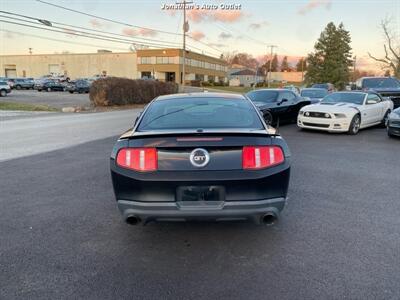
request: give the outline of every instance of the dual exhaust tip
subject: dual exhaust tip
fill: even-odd
[[[130,225],[136,225],[140,224],[141,220],[141,219],[134,215],[129,215],[125,220],[126,223]]]
[[[271,226],[275,224],[277,222],[278,218],[277,214],[276,213],[271,211],[263,215],[260,219],[260,223],[267,226]],[[137,225],[141,223],[141,219],[138,217],[134,215],[129,215],[125,220],[126,223],[130,225]]]
[[[275,224],[278,220],[278,217],[276,213],[271,211],[263,215],[260,220],[260,223],[267,226],[271,226]]]

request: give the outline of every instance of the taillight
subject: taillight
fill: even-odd
[[[278,146],[244,146],[242,153],[242,163],[243,169],[261,169],[270,167],[284,162],[284,155],[282,149]]]
[[[156,148],[123,148],[119,150],[116,160],[118,166],[138,171],[153,171],[157,170],[157,152]]]

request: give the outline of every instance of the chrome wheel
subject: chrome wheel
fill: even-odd
[[[360,118],[358,117],[356,117],[354,121],[353,128],[353,132],[354,134],[358,133],[358,132],[360,128]]]
[[[351,135],[356,135],[358,132],[360,128],[361,123],[361,119],[359,115],[355,115],[352,120],[349,127],[348,133]]]

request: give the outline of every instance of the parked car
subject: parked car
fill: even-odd
[[[290,173],[290,153],[287,145],[283,138],[274,134],[264,122],[260,113],[247,97],[235,94],[211,93],[192,93],[160,96],[151,102],[137,119],[133,128],[122,135],[115,144],[111,154],[110,164],[113,187],[118,207],[127,223],[136,225],[140,222],[184,220],[232,220],[251,219],[263,224],[273,224],[284,207],[287,195]]]
[[[311,104],[318,103],[328,94],[328,90],[323,88],[303,88],[300,93],[300,96],[309,98],[311,102]]]
[[[388,117],[393,108],[393,102],[385,99],[375,92],[336,92],[328,95],[318,104],[314,104],[303,107],[300,111],[298,117],[298,126],[301,128],[321,130],[332,132],[347,132],[352,135],[357,134],[360,129],[380,124],[385,125]]]
[[[90,87],[90,82],[86,80],[78,80],[70,82],[69,82],[66,88],[66,90],[70,92],[71,93],[77,92],[80,93],[89,93]]]
[[[389,115],[387,122],[387,132],[389,137],[396,136],[400,136],[400,107],[391,112]]]
[[[311,103],[310,100],[305,99],[297,95],[293,92],[288,90],[282,89],[257,89],[259,90],[254,90],[247,93],[246,96],[252,100],[254,104],[258,107],[263,114],[265,120],[268,124],[275,125],[279,122],[296,122],[298,113],[300,108]]]
[[[316,83],[311,86],[311,88],[321,88],[325,89],[329,92],[334,92],[335,90],[335,88],[333,84],[329,83]]]
[[[13,79],[14,84],[13,88],[18,89],[16,90],[27,89],[33,89],[35,84],[33,78],[17,78]]]
[[[63,91],[65,90],[65,86],[60,82],[55,80],[43,80],[45,81],[37,82],[35,85],[35,90],[36,88],[39,92],[43,90],[46,91],[50,92],[53,91]]]
[[[394,108],[400,107],[400,82],[397,78],[393,77],[362,77],[356,81],[354,88],[358,90],[370,91],[368,90],[374,91],[378,93],[383,97],[387,97],[391,99],[394,104]]]
[[[12,90],[14,86],[14,79],[12,78],[7,78],[6,83],[7,81],[7,83],[10,87]]]
[[[0,81],[0,96],[3,97],[7,96],[7,94],[11,92],[11,88],[6,81]]]
[[[299,87],[292,85],[287,85],[282,88],[285,89],[286,89],[291,91],[298,95],[300,95],[300,91]]]

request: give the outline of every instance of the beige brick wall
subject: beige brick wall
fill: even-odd
[[[87,54],[48,54],[26,55],[8,55],[0,56],[0,76],[5,76],[5,69],[9,69],[15,66],[18,77],[38,77],[49,74],[49,64],[54,70],[54,65],[58,65],[61,74],[66,73],[69,78],[89,77],[100,74],[104,71],[110,76],[114,76],[132,78],[137,78],[137,60],[136,53],[89,53]]]

